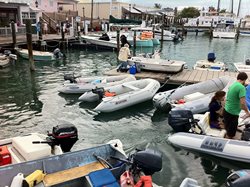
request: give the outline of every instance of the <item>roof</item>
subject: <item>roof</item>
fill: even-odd
[[[34,7],[31,6],[29,7],[31,11],[36,12],[38,12],[43,11],[41,9]]]
[[[0,0],[0,2],[8,3],[12,3],[25,4],[29,4],[30,2],[30,0]]]
[[[136,14],[141,14],[141,12],[140,12],[135,9],[131,7],[131,9],[127,8],[128,7],[124,7],[122,8],[129,12]]]

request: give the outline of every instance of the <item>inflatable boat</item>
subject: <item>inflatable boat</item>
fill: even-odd
[[[208,110],[208,106],[211,99],[216,91],[222,90],[227,91],[229,87],[236,79],[233,78],[228,76],[224,76],[224,77],[215,78],[213,79],[198,83],[190,85],[185,86],[181,86],[176,89],[158,93],[154,96],[153,101],[154,106],[158,109],[160,110],[167,111],[169,112],[172,108],[181,109],[185,109],[190,110],[195,114],[204,112]]]
[[[204,60],[198,60],[193,67],[193,69],[198,70],[215,71],[226,71],[227,69],[226,65],[222,62],[214,60],[216,59],[216,58],[214,53],[208,53],[208,58]]]
[[[110,112],[118,110],[137,104],[151,99],[158,90],[160,88],[160,84],[158,81],[151,79],[140,79],[142,80],[138,80],[124,83],[114,86],[110,87],[106,90],[101,91],[101,92],[94,95],[95,99],[101,99],[101,103],[93,110],[100,112]],[[82,96],[81,100],[83,100],[88,101],[89,95],[87,94]],[[93,97],[93,94],[91,92],[90,96]]]
[[[130,75],[109,76],[98,77],[82,78],[76,78],[73,76],[65,76],[64,79],[70,81],[70,83],[66,83],[58,90],[60,93],[69,94],[81,94],[85,92],[90,91],[93,89],[101,87],[105,87],[117,85],[127,82],[136,80],[136,78],[132,75],[128,74]]]
[[[152,55],[147,54],[144,56],[138,56],[128,59],[129,64],[132,65],[135,63],[140,65],[141,69],[146,70],[163,72],[172,73],[177,73],[182,71],[183,70],[186,63],[187,62],[174,60],[169,60],[161,59],[159,54],[160,53],[156,52]]]
[[[243,162],[250,163],[250,145],[249,147],[250,139],[250,128],[245,128],[242,132],[237,132],[235,137],[236,139],[228,139],[224,138],[226,134],[225,129],[218,129],[210,128],[209,121],[209,115],[208,111],[198,122],[194,119],[192,112],[187,110],[174,110],[169,113],[169,125],[173,128],[176,133],[169,135],[168,141],[175,146],[185,149],[189,150],[203,153],[211,155],[222,158]]]

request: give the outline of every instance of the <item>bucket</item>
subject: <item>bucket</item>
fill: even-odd
[[[131,66],[129,70],[130,74],[135,75],[136,73],[136,65],[135,64]]]

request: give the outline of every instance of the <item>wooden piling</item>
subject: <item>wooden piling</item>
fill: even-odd
[[[30,69],[31,71],[35,71],[35,68],[33,56],[32,38],[32,34],[31,21],[32,20],[28,19],[26,21],[26,35],[27,41],[28,53],[29,59]]]
[[[243,19],[240,19],[240,23],[239,23],[236,31],[237,35],[236,33],[236,39],[238,40],[240,33],[240,28],[242,20]]]
[[[118,28],[117,33],[117,51],[119,55],[120,47],[120,30]]]
[[[133,44],[133,56],[137,55],[136,54],[136,31],[134,30]]]
[[[155,38],[155,25],[153,25],[153,31],[152,29],[153,34],[153,38]]]
[[[160,46],[161,44],[160,48],[162,49],[163,47],[163,43],[164,37],[163,39],[164,35],[164,25],[162,23],[161,28],[161,41]]]
[[[210,38],[214,37],[213,36],[213,20],[214,22],[213,18],[210,26],[209,31]]]
[[[13,48],[17,47],[16,46],[16,30],[14,21],[12,21],[11,24],[12,40],[13,42]]]
[[[65,49],[65,40],[64,42],[65,38],[65,33],[64,28],[65,30],[64,26],[64,22],[61,22],[61,35],[62,39],[61,37],[62,45],[63,49]]]

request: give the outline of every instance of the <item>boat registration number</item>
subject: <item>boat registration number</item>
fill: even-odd
[[[209,149],[210,150],[222,152],[224,148],[227,141],[222,139],[217,139],[208,137],[206,138],[205,138],[201,145],[201,148],[205,149]]]

